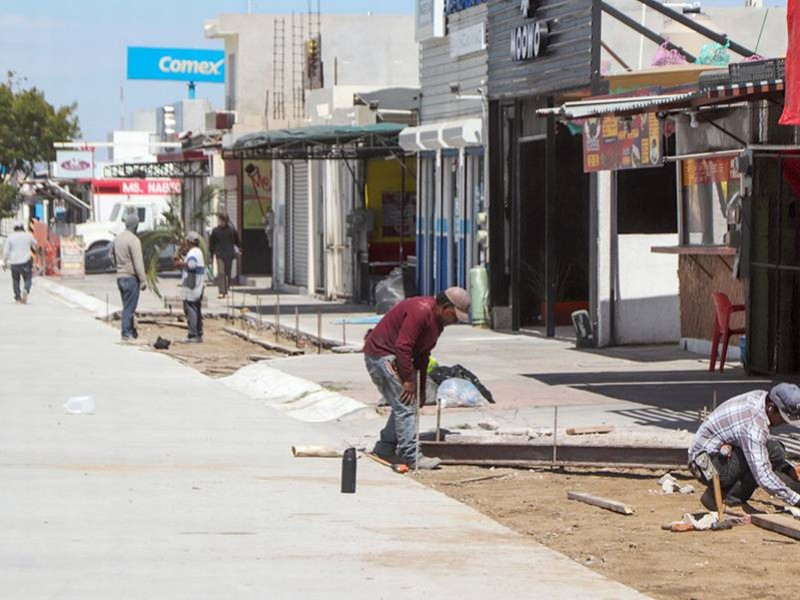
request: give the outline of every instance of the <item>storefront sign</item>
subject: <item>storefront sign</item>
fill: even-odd
[[[135,47],[127,47],[127,79],[170,80],[215,83],[225,83],[225,56],[223,50]]]
[[[92,193],[97,194],[122,195],[159,195],[164,196],[181,194],[182,188],[182,181],[179,179],[108,179],[104,180],[93,180],[92,185]]]
[[[547,22],[537,21],[531,21],[515,27],[512,31],[511,40],[511,58],[515,61],[529,60],[538,57],[546,48],[549,29]],[[520,11],[524,19],[528,19],[534,16],[536,9],[536,2],[531,0],[520,0]]]
[[[83,277],[85,274],[84,257],[85,253],[82,236],[61,236],[60,241],[60,273],[62,277]]]
[[[444,37],[445,33],[445,0],[416,0],[415,23],[416,23],[415,34],[415,42],[421,42],[426,41],[431,39]]]
[[[243,229],[253,229],[264,230],[267,220],[267,216],[272,208],[272,162],[268,160],[243,161],[242,185],[243,213],[242,223]]]
[[[485,27],[483,22],[475,25],[458,30],[451,31],[449,35],[450,49],[450,57],[457,58],[472,53],[481,51],[486,48],[485,35]]]
[[[93,169],[94,163],[92,151],[57,151],[54,174],[55,178],[68,179],[91,179],[93,175]]]
[[[488,0],[446,0],[445,9],[445,14],[450,15],[485,3]]]
[[[593,172],[605,170],[618,170],[660,166],[662,162],[662,124],[653,112],[629,117],[618,117],[610,116],[587,119],[583,121],[583,138],[584,172]]]
[[[528,97],[544,97],[553,92],[587,87],[592,83],[593,73],[600,68],[592,64],[593,28],[594,0],[494,0],[487,4],[486,37],[489,50],[488,89],[491,99],[504,99]]]

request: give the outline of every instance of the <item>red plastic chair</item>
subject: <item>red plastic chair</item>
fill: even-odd
[[[745,310],[745,305],[733,305],[727,295],[723,293],[712,293],[712,298],[715,306],[716,312],[709,369],[712,373],[715,369],[720,338],[722,338],[723,345],[720,360],[720,372],[723,372],[725,362],[730,339],[732,336],[745,334],[745,328],[730,329],[730,323],[731,315],[736,312],[741,312]]]

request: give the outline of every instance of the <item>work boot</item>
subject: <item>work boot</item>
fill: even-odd
[[[441,464],[441,459],[434,457],[428,457],[420,455],[418,462],[416,466],[420,470],[433,470],[438,468]],[[415,470],[415,466],[413,464],[409,464],[409,469]]]
[[[185,343],[203,343],[203,338],[201,337],[188,337],[185,341]]]

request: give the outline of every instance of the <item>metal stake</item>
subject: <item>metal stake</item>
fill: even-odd
[[[275,313],[276,317],[275,326],[275,336],[276,344],[279,340],[280,322],[280,293],[277,293],[276,298],[276,309]]]
[[[712,413],[714,409],[716,411],[718,399],[717,392],[718,391],[714,390],[713,395],[713,402]]]
[[[109,295],[110,294],[106,293],[106,320],[107,324],[110,320],[109,307]]]
[[[322,328],[321,309],[318,308],[317,315],[317,326],[318,348],[318,354],[321,354],[322,348]]]
[[[296,347],[300,348],[300,340],[299,317],[299,306],[295,306],[295,327],[296,343]]]
[[[558,418],[558,407],[557,404],[554,408],[554,415],[553,438],[553,463],[557,462],[557,440]]]
[[[441,400],[437,398],[436,402],[437,406],[436,430],[436,440],[437,442],[441,441],[440,436],[441,414],[442,407],[441,404]]]
[[[259,330],[263,328],[262,312],[261,314],[262,306],[261,299],[260,295],[257,295],[256,299],[257,303],[258,319]]]
[[[342,345],[345,346],[347,345],[346,338],[346,319],[342,317],[342,333],[343,337],[342,340]]]

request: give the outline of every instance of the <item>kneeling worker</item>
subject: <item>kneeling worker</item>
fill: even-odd
[[[698,465],[708,458],[718,474],[725,504],[735,506],[747,502],[758,487],[790,505],[800,505],[797,469],[786,460],[784,446],[778,441],[770,438],[770,428],[787,423],[800,428],[800,387],[784,383],[772,388],[769,392],[757,390],[730,399],[719,406],[698,429],[689,450],[689,468],[701,483],[709,486],[700,500],[707,509],[716,510],[713,487]]]
[[[414,297],[403,300],[389,311],[366,337],[364,347],[365,364],[372,380],[391,408],[391,413],[373,452],[381,458],[393,463],[406,463],[410,468],[435,469],[441,461],[437,458],[420,456],[417,464],[416,432],[417,400],[417,383],[416,370],[420,372],[421,405],[424,401],[425,375],[430,353],[435,346],[444,328],[459,321],[467,323],[470,304],[469,294],[462,288],[452,287],[435,297]]]

